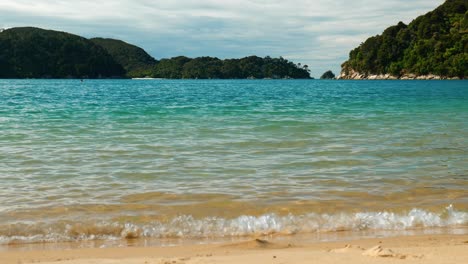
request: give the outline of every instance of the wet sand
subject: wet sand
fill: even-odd
[[[433,264],[454,263],[465,263],[468,259],[468,235],[433,235],[364,239],[334,242],[316,242],[312,243],[296,242],[286,242],[278,240],[271,241],[258,239],[235,243],[202,245],[187,245],[168,247],[135,247],[113,248],[97,248],[62,250],[50,250],[28,251],[11,249],[0,253],[0,263],[5,264],[33,263],[50,264],[169,264],[206,264],[211,263],[234,264],[275,263],[282,264],[295,263],[299,264],[314,263],[425,263]]]

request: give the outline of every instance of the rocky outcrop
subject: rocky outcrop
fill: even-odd
[[[352,69],[343,69],[340,75],[337,79],[348,80],[405,80],[458,80],[461,78],[455,77],[449,78],[451,77],[442,76],[431,74],[423,75],[409,74],[405,74],[400,76],[396,76],[389,74],[373,74],[361,73],[356,71]]]
[[[388,74],[366,74],[358,72],[352,69],[347,69],[349,70],[343,70],[338,78],[339,79],[360,80],[394,80],[398,79],[398,77]]]

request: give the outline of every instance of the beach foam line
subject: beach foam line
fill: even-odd
[[[109,222],[95,222],[91,223],[83,222],[33,223],[18,223],[0,226],[0,244],[17,244],[43,242],[62,242],[100,240],[112,240],[146,238],[184,238],[188,239],[199,238],[219,238],[256,236],[278,234],[288,235],[305,233],[345,231],[382,230],[398,231],[419,228],[464,227],[468,226],[468,212],[457,211],[450,205],[439,213],[430,212],[420,209],[413,209],[403,215],[391,212],[370,212],[331,214],[319,214],[313,213],[301,215],[291,215],[282,216],[275,214],[268,214],[260,216],[242,216],[232,219],[227,219],[216,217],[209,217],[201,219],[196,219],[191,216],[179,216],[167,222],[152,222],[144,224]]]

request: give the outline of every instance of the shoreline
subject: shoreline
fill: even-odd
[[[82,248],[63,250],[52,249],[46,250],[12,250],[0,251],[0,263],[5,264],[31,263],[52,264],[89,264],[93,263],[118,264],[130,264],[137,263],[158,264],[162,263],[183,264],[224,263],[228,264],[241,263],[247,264],[260,263],[345,263],[439,263],[462,263],[468,259],[468,234],[439,234],[437,235],[425,235],[367,238],[358,238],[350,240],[342,240],[330,242],[312,242],[296,238],[285,240],[276,238],[264,239],[252,239],[236,242],[197,245],[193,244],[163,247],[159,246],[142,247]]]
[[[411,73],[405,74],[398,76],[387,73],[382,74],[362,73],[352,69],[343,68],[341,74],[336,78],[339,80],[465,80],[465,78],[444,76],[433,74],[422,74],[420,75]]]

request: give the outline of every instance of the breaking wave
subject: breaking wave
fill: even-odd
[[[80,223],[63,222],[50,224],[42,223],[18,223],[0,226],[0,244],[15,244],[45,242],[86,241],[93,240],[113,240],[143,238],[219,238],[279,234],[293,234],[317,232],[377,230],[407,230],[417,228],[466,227],[468,223],[468,212],[456,211],[451,205],[440,213],[435,213],[420,209],[414,209],[404,214],[399,214],[391,212],[369,212],[333,214],[321,214],[311,213],[298,216],[294,215],[281,216],[274,214],[268,214],[260,216],[242,216],[232,219],[227,219],[216,217],[197,219],[191,216],[179,216],[167,222],[152,222],[145,224],[109,222],[88,223],[84,222]]]

